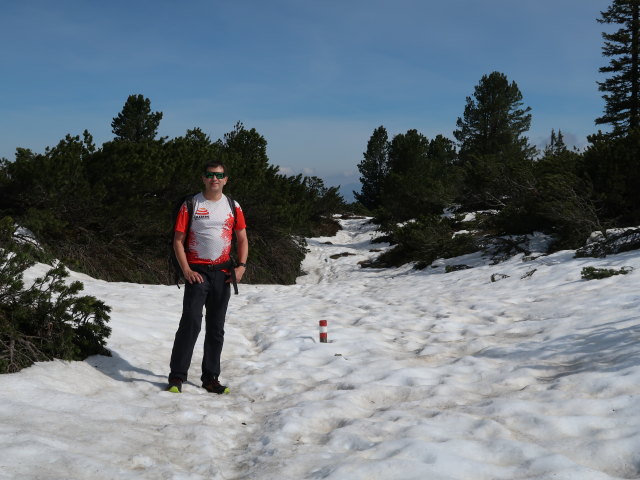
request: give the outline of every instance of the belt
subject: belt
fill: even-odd
[[[238,295],[237,281],[235,271],[235,263],[233,259],[229,260],[229,261],[218,264],[189,264],[193,270],[198,271],[198,269],[210,271],[214,271],[229,270],[234,290],[234,294]]]

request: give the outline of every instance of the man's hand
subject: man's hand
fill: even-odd
[[[203,279],[200,273],[194,271],[190,269],[187,269],[187,270],[182,273],[184,273],[185,281],[186,281],[191,284],[198,283],[202,283]]]
[[[246,270],[247,269],[243,266],[237,266],[239,267],[235,267],[235,269],[236,283],[240,283],[241,280]],[[230,278],[228,279],[227,279],[226,283],[231,283],[232,279]]]

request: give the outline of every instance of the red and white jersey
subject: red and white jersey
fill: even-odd
[[[190,229],[185,242],[185,248],[188,262],[196,264],[219,264],[229,261],[234,220],[230,207],[228,199],[223,195],[221,199],[217,201],[207,200],[201,192],[193,196],[194,208]],[[174,231],[185,232],[189,223],[187,206],[184,202],[179,212]],[[246,228],[244,215],[239,204],[234,201],[236,214],[236,230],[241,230]]]

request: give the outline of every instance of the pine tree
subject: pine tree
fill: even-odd
[[[544,157],[555,156],[559,155],[567,151],[567,149],[562,132],[559,129],[557,135],[554,129],[552,129],[550,138],[550,142],[545,147],[543,154]]]
[[[461,201],[468,207],[476,208],[504,206],[504,202],[526,183],[526,179],[535,150],[528,143],[528,138],[523,135],[529,129],[531,121],[530,107],[523,107],[523,96],[515,82],[509,82],[506,76],[499,72],[484,75],[475,89],[473,98],[468,97],[463,116],[456,121],[458,129],[453,132],[460,146],[459,160],[466,173],[465,185]]]
[[[442,135],[430,140],[414,128],[403,134],[396,135],[390,143],[388,158],[388,171],[382,178],[380,207],[377,216],[381,224],[390,225],[408,220],[420,215],[440,214],[446,206],[452,202],[458,190],[458,169],[454,164],[457,156],[453,142]]]
[[[121,111],[113,120],[111,124],[112,128],[112,133],[116,134],[116,139],[134,142],[140,142],[146,140],[153,140],[156,136],[158,127],[163,115],[162,112],[151,112],[151,107],[150,100],[139,94],[129,96]]]
[[[374,209],[380,207],[383,180],[388,171],[389,153],[390,146],[386,129],[382,125],[373,131],[373,133],[367,145],[367,150],[363,153],[364,157],[362,161],[357,165],[361,175],[360,180],[362,185],[361,192],[353,192],[355,199],[367,208]]]
[[[510,150],[515,146],[524,154],[529,155],[534,152],[528,144],[528,139],[522,136],[530,127],[531,120],[530,107],[523,108],[522,102],[523,96],[515,82],[509,83],[507,77],[499,72],[494,72],[489,75],[484,75],[475,89],[473,99],[467,96],[467,104],[464,111],[463,118],[458,118],[456,124],[459,129],[454,131],[454,135],[460,144],[460,156],[471,155],[497,154]]]
[[[542,157],[535,162],[534,168],[536,187],[531,197],[532,213],[538,216],[541,224],[538,229],[555,233],[554,249],[575,248],[582,245],[591,232],[602,228],[601,213],[594,199],[592,182],[584,172],[583,155],[576,150],[568,150],[561,131],[552,130],[549,142],[544,149]]]
[[[597,21],[604,24],[616,24],[622,26],[615,33],[602,33],[605,42],[603,48],[603,55],[611,58],[609,65],[598,69],[602,73],[612,73],[611,77],[602,82],[598,82],[600,91],[606,92],[603,96],[606,103],[604,115],[596,120],[596,124],[610,124],[613,128],[612,135],[617,136],[623,136],[640,125],[640,0],[614,0],[605,12],[601,12],[602,17]]]

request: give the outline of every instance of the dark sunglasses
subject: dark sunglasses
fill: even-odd
[[[217,179],[221,179],[225,178],[226,174],[227,173],[221,172],[205,172],[204,176],[209,179],[212,178],[216,177]]]

